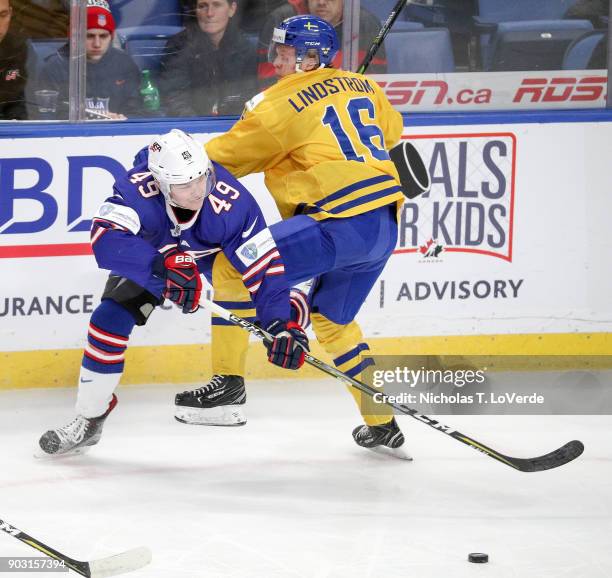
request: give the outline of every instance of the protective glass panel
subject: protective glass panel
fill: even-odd
[[[607,77],[607,47],[609,2],[604,0],[412,0],[407,2],[384,41],[385,52],[379,51],[367,72],[375,73],[374,64],[386,65],[386,77],[376,78],[384,87],[392,103],[403,112],[417,111],[604,107]],[[366,21],[374,15],[382,24],[396,4],[396,0],[361,0],[360,32],[364,29]],[[376,30],[368,34],[368,44],[375,36]]]
[[[46,2],[38,2],[31,0],[0,0],[0,120],[44,120],[56,118],[60,110],[66,106],[68,82],[67,67],[64,73],[58,69],[52,83],[41,80],[44,69],[49,70],[62,59],[62,50],[67,50],[67,41],[69,26],[69,12],[68,3],[61,0],[50,0]]]
[[[283,19],[298,14],[313,13],[332,23],[337,33],[341,49],[333,63],[356,71],[397,0],[240,0],[87,0],[87,32],[81,57],[86,65],[84,94],[80,95],[85,112],[83,119],[91,120],[238,115],[248,99],[277,81],[283,70],[268,56],[273,30]],[[393,105],[401,111],[478,110],[605,107],[609,0],[409,0],[365,70],[382,85]],[[70,64],[70,0],[0,0],[0,119],[68,120],[69,110]],[[73,89],[73,98],[78,101],[79,93]],[[73,21],[72,35],[78,31]]]

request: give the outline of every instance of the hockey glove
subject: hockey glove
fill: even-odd
[[[264,342],[268,352],[268,360],[272,363],[282,368],[295,370],[299,368],[303,365],[306,351],[309,351],[308,339],[302,327],[293,321],[285,321],[278,319],[271,322],[265,330],[275,338],[271,341]]]
[[[182,313],[193,313],[198,310],[202,291],[202,282],[198,268],[194,258],[187,253],[176,251],[170,251],[158,257],[153,267],[154,275],[165,280],[165,287],[162,294],[165,298],[169,299],[182,308]]]

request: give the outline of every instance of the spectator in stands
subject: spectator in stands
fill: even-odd
[[[270,14],[275,9],[286,2],[286,0],[239,0],[238,9],[233,19],[243,31],[252,34],[258,35],[265,20]],[[183,16],[183,20],[184,24],[193,20],[195,16],[197,0],[180,0]]]
[[[268,51],[274,28],[285,19],[292,16],[303,14],[313,14],[324,19],[334,27],[342,48],[342,25],[344,5],[344,0],[288,0],[287,2],[272,12],[264,24],[259,37],[258,48],[258,77],[261,89],[268,88],[276,79],[273,65],[268,62]],[[361,7],[360,15],[358,62],[362,61],[372,41],[378,33],[381,27],[381,23],[378,18],[365,9]],[[368,73],[386,73],[386,56],[383,44],[379,49],[369,66]],[[340,50],[334,59],[333,66],[340,67],[342,63],[342,50]]]
[[[12,8],[9,0],[0,0],[0,119],[12,120],[13,119],[22,120],[27,118],[24,92],[26,80],[26,67],[27,51],[25,40],[20,36],[9,31],[12,14]]]
[[[70,0],[20,0],[13,2],[14,14],[14,29],[27,38],[64,38],[68,36],[69,24]]]
[[[87,33],[86,46],[87,66],[86,89],[86,109],[91,118],[103,118],[124,119],[128,116],[141,116],[142,104],[139,92],[140,82],[140,71],[131,57],[122,51],[111,46],[115,28],[115,23],[107,0],[88,0],[87,11]],[[38,82],[39,88],[55,90],[59,92],[58,105],[58,118],[66,118],[68,109],[69,63],[69,45],[67,44],[56,53],[47,58]]]
[[[237,2],[230,0],[197,0],[196,19],[182,31],[169,39],[161,62],[160,87],[163,106],[169,116],[203,116],[221,114],[239,114],[242,110],[244,103],[256,93],[256,56],[254,48],[232,20],[237,10]]]
[[[574,5],[567,10],[564,17],[570,19],[583,19],[590,20],[595,28],[607,28],[607,20],[610,8],[609,0],[577,0]]]

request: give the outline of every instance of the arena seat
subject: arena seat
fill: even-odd
[[[473,18],[474,32],[482,66],[485,70],[489,68],[491,60],[491,50],[498,23],[507,22],[546,20],[561,20],[568,9],[575,4],[576,0],[485,0],[477,0],[477,13]]]
[[[535,20],[537,21],[503,22],[499,24],[493,38],[490,48],[489,61],[483,65],[484,70],[497,71],[536,70],[561,70],[563,61],[563,57],[567,48],[571,42],[588,31],[592,30],[592,23],[587,20]]]
[[[391,30],[385,41],[389,73],[416,73],[439,72],[455,72],[454,58],[449,30],[445,28],[424,28],[420,30]]]
[[[381,23],[385,22],[392,9],[396,4],[398,0],[361,0],[361,6],[379,18]],[[406,14],[406,7],[398,14],[398,19],[404,19]]]
[[[112,3],[112,10],[117,26],[122,28],[149,25],[181,26],[183,22],[183,15],[181,5],[179,0],[116,0]]]
[[[420,22],[404,20],[401,21],[397,20],[390,31],[398,32],[403,31],[419,30],[424,29],[424,25]]]
[[[601,42],[605,40],[606,32],[601,30],[587,32],[575,39],[567,48],[563,57],[562,66],[563,70],[581,70],[586,69],[595,49]]]
[[[166,43],[170,37],[184,29],[179,26],[151,26],[132,27],[117,29],[115,36],[115,44],[126,51],[130,55],[141,70],[148,69],[154,74],[159,73],[161,58],[164,53]]]

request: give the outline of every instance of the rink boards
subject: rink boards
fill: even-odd
[[[406,203],[402,212],[398,247],[359,315],[364,332],[379,353],[508,353],[611,354],[612,284],[609,269],[612,177],[608,168],[612,137],[612,115],[601,111],[575,112],[406,116],[404,137],[411,139],[428,164],[434,185],[428,195]],[[104,123],[70,127],[16,126],[0,133],[0,294],[0,387],[63,386],[74,384],[89,316],[99,299],[106,273],[97,269],[88,244],[89,217],[110,192],[115,175],[130,166],[134,155],[153,135],[177,126],[195,134],[202,142],[232,126],[230,122],[200,121],[179,123]],[[124,383],[193,381],[207,377],[211,321],[206,313],[187,316],[170,309],[156,312],[147,325],[134,331]],[[278,218],[260,174],[244,180],[264,206],[270,220]],[[282,375],[266,363],[259,346],[250,353],[249,372],[254,376]]]

